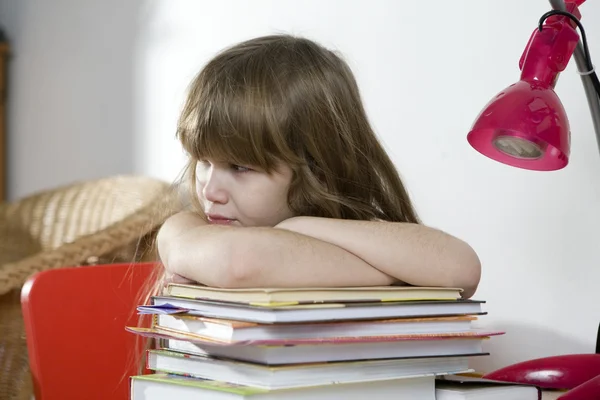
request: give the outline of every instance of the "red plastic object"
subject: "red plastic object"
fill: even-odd
[[[125,400],[129,398],[129,376],[136,374],[142,350],[143,342],[124,329],[127,324],[139,324],[136,308],[140,299],[141,290],[155,267],[153,263],[117,264],[54,269],[41,272],[30,277],[22,289],[21,300],[31,370],[36,400],[104,399]],[[144,318],[141,326],[149,326],[150,318]]]
[[[586,382],[567,392],[563,395],[557,398],[560,400],[587,400],[600,399],[600,374],[598,376]]]
[[[600,375],[600,354],[589,354],[572,354],[539,358],[514,364],[500,369],[483,376],[484,378],[502,381],[530,384],[549,389],[572,389]]]
[[[499,93],[481,111],[467,136],[469,144],[483,155],[502,163],[525,169],[545,171],[561,169],[568,164],[570,153],[570,125],[564,108],[554,89],[559,75],[566,67],[577,45],[579,38],[572,21],[564,16],[555,15],[547,18],[540,32],[536,27],[530,38],[519,62],[521,73],[520,80]],[[577,6],[584,1],[566,1],[567,9],[578,18],[580,14]]]

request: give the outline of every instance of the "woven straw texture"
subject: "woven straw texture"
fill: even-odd
[[[33,392],[28,363],[26,343],[20,304],[20,290],[27,277],[36,272],[53,268],[103,263],[145,261],[157,259],[151,245],[157,229],[167,217],[178,210],[175,192],[167,183],[152,178],[136,176],[118,176],[91,181],[77,183],[32,195],[16,202],[0,204],[0,333],[0,399],[13,400],[30,400]]]

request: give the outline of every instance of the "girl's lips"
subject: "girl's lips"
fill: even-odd
[[[207,215],[208,221],[212,224],[228,225],[234,222],[236,220],[234,219],[230,219],[220,215],[209,215],[211,214]]]

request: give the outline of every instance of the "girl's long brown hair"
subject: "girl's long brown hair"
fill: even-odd
[[[221,52],[204,67],[192,82],[177,126],[177,137],[190,158],[183,177],[192,208],[204,215],[195,195],[195,168],[197,161],[206,159],[227,161],[234,164],[256,167],[270,173],[280,161],[290,166],[294,174],[287,199],[291,209],[297,215],[362,220],[380,220],[415,223],[419,220],[397,170],[372,129],[365,111],[356,81],[347,63],[337,54],[310,40],[289,35],[271,35],[244,41]],[[162,271],[158,271],[151,289],[147,291],[148,297],[159,292],[162,286]]]
[[[293,177],[288,199],[290,207],[297,215],[366,220],[378,219],[392,221],[418,223],[418,218],[396,169],[374,132],[366,115],[355,79],[349,67],[338,55],[310,40],[286,35],[273,35],[245,41],[223,51],[208,63],[193,81],[179,123],[177,136],[190,156],[190,186],[195,185],[194,168],[197,160],[218,159],[241,165],[258,167],[268,172],[272,171],[278,161],[292,167]]]

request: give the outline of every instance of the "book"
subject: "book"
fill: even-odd
[[[126,330],[142,336],[157,339],[155,348],[147,351],[146,368],[155,373],[131,378],[131,400],[156,400],[165,398],[223,400],[246,399],[317,399],[389,399],[408,398],[436,400],[436,378],[471,371],[468,361],[474,357],[490,355],[483,348],[485,340],[505,332],[476,329],[471,322],[486,314],[482,309],[483,301],[460,298],[461,289],[403,287],[266,289],[218,289],[192,285],[171,284],[161,296],[152,297],[150,304],[138,306],[138,313],[154,315],[151,328],[128,326]]]
[[[360,383],[338,384],[297,389],[267,390],[228,383],[222,381],[206,380],[166,374],[150,374],[131,377],[131,389],[130,400],[162,400],[166,399],[189,400],[240,400],[244,399],[259,400],[269,400],[273,399],[282,400],[362,400],[366,399],[389,400],[405,399],[435,400],[435,380],[433,376],[427,376],[416,378]]]
[[[398,335],[393,336],[291,340],[263,341],[249,341],[230,343],[216,341],[190,335],[183,335],[177,332],[161,331],[152,328],[126,327],[129,331],[142,336],[168,340],[162,347],[173,350],[199,355],[208,355],[218,358],[225,358],[271,365],[323,362],[330,361],[349,361],[409,357],[425,357],[479,354],[483,353],[483,342],[491,336],[502,334],[502,332],[479,331],[466,333],[444,334]]]
[[[291,305],[296,304],[325,303],[399,301],[414,300],[455,300],[461,298],[462,289],[456,288],[434,287],[394,286],[346,287],[279,288],[244,288],[228,289],[211,287],[199,285],[179,284],[170,283],[166,288],[164,295],[195,299],[260,305],[285,304]]]
[[[160,314],[154,316],[154,326],[158,329],[164,328],[183,333],[189,333],[211,339],[226,341],[235,341],[256,340],[320,338],[368,336],[378,336],[400,334],[459,332],[466,332],[471,330],[471,322],[477,318],[473,316],[464,316],[421,318],[389,319],[370,321],[345,321],[312,323],[266,324],[206,317],[183,314]]]
[[[388,318],[427,317],[466,315],[484,315],[481,306],[485,301],[469,300],[456,300],[416,301],[365,303],[336,303],[284,306],[262,306],[170,297],[166,296],[154,296],[151,300],[151,304],[138,306],[138,313],[143,314],[182,314],[197,315],[205,317],[264,323],[280,323],[303,322],[356,320],[371,320]]]
[[[540,389],[532,385],[491,380],[473,376],[467,376],[451,374],[445,376],[440,376],[436,378],[436,400],[503,400],[507,399],[514,400],[537,400],[541,398],[541,393]]]
[[[219,380],[241,385],[271,390],[295,388],[333,384],[353,383],[416,377],[427,375],[453,374],[473,371],[469,367],[469,358],[465,356],[458,357],[407,358],[380,360],[371,360],[348,362],[328,362],[293,365],[270,366],[206,356],[198,356],[163,350],[148,350],[147,368],[159,372],[182,375],[211,380]]]

